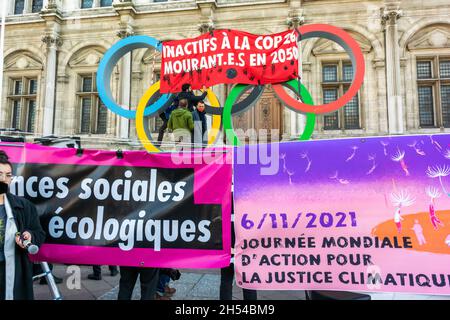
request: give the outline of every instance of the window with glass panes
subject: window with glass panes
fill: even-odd
[[[80,89],[77,94],[80,108],[80,126],[79,132],[82,134],[106,134],[107,128],[108,110],[99,98],[95,83],[95,74],[80,75]]]
[[[23,14],[24,12],[25,4],[25,0],[15,0],[14,7],[14,14]]]
[[[43,0],[33,0],[32,3],[32,13],[36,13],[41,11],[43,6]]]
[[[435,56],[435,57],[417,59],[416,66],[417,76],[419,117],[419,125],[424,128],[429,127],[441,127],[450,128],[450,57]]]
[[[82,9],[87,8],[92,8],[93,6],[93,0],[81,0],[81,6],[80,6]]]
[[[37,78],[23,77],[19,78],[12,78],[8,97],[11,113],[10,127],[31,133],[35,132],[37,107],[37,99],[38,83]]]
[[[100,2],[100,6],[103,7],[112,6],[112,0],[101,0]]]
[[[322,66],[322,98],[324,105],[335,101],[347,91],[351,84],[353,77],[353,67],[351,62],[343,61],[339,61],[332,63],[324,63]],[[359,94],[351,99],[344,107],[332,113],[323,116],[323,129],[326,130],[349,129],[360,129],[360,109]]]

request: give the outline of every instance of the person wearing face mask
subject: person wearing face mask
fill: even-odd
[[[8,192],[8,188],[13,176],[13,167],[7,155],[4,151],[0,150],[0,300],[34,300],[32,277],[33,275],[33,264],[29,259],[28,254],[23,242],[27,240],[39,247],[45,241],[45,233],[41,226],[36,208],[30,201],[16,196]]]

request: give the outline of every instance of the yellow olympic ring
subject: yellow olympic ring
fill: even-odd
[[[153,153],[161,152],[161,150],[155,146],[151,140],[147,135],[144,125],[144,112],[148,102],[153,95],[160,89],[160,80],[148,88],[140,100],[136,112],[136,129],[138,137],[144,147],[148,152]],[[212,115],[212,124],[211,129],[208,133],[208,146],[214,144],[217,138],[221,128],[221,115]],[[217,97],[212,90],[208,88],[207,93],[207,97],[212,107],[221,108]]]

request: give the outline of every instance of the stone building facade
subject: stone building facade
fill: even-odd
[[[211,29],[231,28],[258,34],[276,33],[301,24],[325,23],[343,28],[357,40],[364,54],[366,66],[365,80],[357,96],[337,113],[317,117],[313,138],[449,132],[450,126],[450,0],[435,0],[431,1],[351,0],[126,0],[4,0],[6,6],[3,84],[1,90],[0,128],[17,128],[25,132],[28,138],[45,135],[80,135],[84,147],[107,148],[140,148],[136,136],[134,120],[120,118],[102,106],[98,98],[95,80],[98,63],[107,49],[120,39],[132,35],[149,35],[161,41],[194,37]],[[353,71],[348,57],[338,45],[325,39],[309,39],[301,44],[302,80],[317,103],[333,101],[343,94],[348,87]],[[116,66],[112,83],[112,89],[118,104],[134,108],[147,88],[159,78],[160,55],[152,50],[139,49],[123,57]],[[304,115],[294,113],[281,105],[269,86],[255,107],[233,119],[236,128],[278,129],[283,140],[295,139],[304,129]],[[213,88],[223,103],[231,87],[219,85]],[[159,124],[156,119],[150,119],[152,128],[156,131]]]

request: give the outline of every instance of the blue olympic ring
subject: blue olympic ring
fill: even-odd
[[[136,110],[127,110],[118,105],[113,98],[110,85],[112,72],[115,66],[122,56],[135,49],[150,48],[162,51],[162,43],[152,37],[140,35],[128,37],[119,41],[115,44],[106,52],[99,65],[96,82],[99,95],[105,106],[113,112],[123,117],[130,119],[136,119]],[[146,107],[144,114],[146,116],[154,114],[166,104],[172,94],[163,94],[156,102]]]

